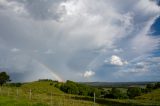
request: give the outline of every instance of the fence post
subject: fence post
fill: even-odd
[[[17,87],[17,93],[16,91],[17,94],[17,98],[18,96],[18,92],[19,94],[18,89]]]
[[[2,95],[2,88],[0,86],[0,95]]]
[[[52,106],[52,90],[51,92],[51,106]]]
[[[94,106],[95,106],[95,98],[96,100],[95,95],[95,91],[94,94]]]
[[[8,97],[9,95],[9,91],[10,89],[8,87]]]
[[[29,94],[29,98],[31,101],[32,96],[32,92],[30,88]]]

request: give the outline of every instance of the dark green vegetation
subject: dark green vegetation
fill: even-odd
[[[9,74],[8,76],[6,72],[0,72],[0,84],[1,86],[5,83],[9,81],[10,81],[10,79]]]
[[[137,96],[141,96],[139,95],[144,94],[150,92],[154,89],[160,88],[160,83],[148,84],[146,85],[148,86],[141,88],[143,87],[133,86],[126,88],[123,89],[123,90],[119,88],[113,87],[109,90],[108,88],[108,90],[100,88],[93,87],[79,83],[76,83],[72,81],[67,80],[69,81],[66,81],[66,83],[59,83],[55,84],[55,87],[59,88],[61,90],[66,93],[78,95],[88,96],[93,97],[95,92],[96,96],[96,97],[103,98],[121,99],[128,99],[128,98],[132,99]]]
[[[132,86],[121,88],[114,87],[108,88],[100,88],[94,87],[80,83],[78,83],[71,81],[66,81],[66,83],[55,81],[49,80],[45,80],[41,79],[41,80],[33,82],[27,83],[9,83],[5,84],[1,87],[0,88],[0,106],[31,106],[92,106],[94,105],[93,100],[93,96],[95,91],[96,97],[96,106],[129,106],[127,105],[136,106],[144,106],[142,105],[149,106],[149,105],[156,106],[160,106],[160,83],[150,83],[145,86]]]
[[[11,83],[5,84],[1,87],[0,88],[0,106],[91,106],[93,105],[93,101],[87,101],[79,99],[75,99],[75,97],[79,97],[79,96],[67,94],[58,89],[59,88],[54,87],[57,82],[49,80],[44,81],[40,80],[42,81],[38,81],[26,83]],[[104,105],[96,104],[96,106],[102,106]],[[18,84],[18,88],[17,86]],[[19,86],[20,85],[22,86]]]
[[[59,88],[61,90],[66,93],[80,95],[86,96],[90,96],[93,97],[95,92],[97,98],[98,97],[101,95],[101,90],[97,88],[92,87],[87,85],[76,83],[72,81],[67,80],[66,83],[59,83],[55,84],[55,87]]]
[[[24,99],[17,100],[19,99],[16,98],[8,97],[0,96],[0,106],[32,106],[30,105],[35,106],[48,106],[42,103],[33,103]]]
[[[132,99],[133,98],[137,96],[140,96],[142,92],[142,89],[138,87],[130,87],[129,89],[128,87],[127,94],[129,97],[130,98]]]
[[[121,88],[128,88],[130,86],[142,86],[142,87],[147,85],[148,84],[152,84],[157,82],[80,82],[80,83],[88,85],[95,87],[102,88],[110,88],[114,87]]]

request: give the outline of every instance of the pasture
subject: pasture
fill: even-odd
[[[80,96],[71,94],[67,94],[58,89],[59,88],[54,87],[54,83],[51,83],[51,81],[35,81],[37,82],[32,82],[21,84],[23,85],[19,87],[9,86],[7,85],[0,87],[0,106],[114,106],[129,106],[127,105],[136,106],[159,106],[160,104],[160,89],[157,89],[153,91],[150,93],[139,96],[134,99],[116,99],[100,98],[96,98],[96,103],[93,102],[94,98],[92,97]],[[120,88],[122,91],[126,92],[126,89]]]

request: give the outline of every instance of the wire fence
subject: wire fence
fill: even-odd
[[[94,97],[93,101],[86,101],[81,99],[77,96],[68,94],[57,94],[57,93],[52,91],[48,91],[44,93],[41,92],[36,89],[37,90],[33,89],[23,89],[16,87],[18,88],[14,87],[0,87],[0,96],[3,97],[8,97],[13,99],[17,101],[25,101],[26,106],[31,106],[35,104],[40,104],[35,106],[42,106],[42,105],[49,106],[101,106],[103,105],[96,104],[95,102],[96,100],[95,95],[94,93]],[[18,105],[15,105],[19,103],[15,103],[14,105],[13,103],[13,106],[17,106]],[[0,105],[1,106],[1,103]]]

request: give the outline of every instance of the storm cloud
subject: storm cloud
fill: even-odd
[[[5,70],[12,75],[13,81],[27,81],[36,80],[42,78],[47,78],[59,80],[67,80],[67,79],[79,81],[85,81],[86,79],[83,75],[90,69],[94,75],[90,77],[90,81],[109,81],[107,80],[118,81],[124,77],[128,80],[131,80],[135,78],[138,80],[160,80],[160,79],[154,79],[155,74],[146,74],[149,73],[160,73],[158,70],[159,64],[156,67],[151,64],[155,62],[149,62],[150,65],[145,68],[146,62],[150,58],[154,60],[160,57],[152,55],[154,51],[159,49],[159,36],[153,36],[151,32],[151,27],[155,21],[160,15],[160,8],[155,1],[147,0],[123,0],[123,2],[120,0],[67,0],[0,0],[0,68]],[[110,64],[110,60],[112,56],[120,56],[126,64],[119,67]],[[128,77],[132,72],[137,73],[142,73],[137,76],[135,75]],[[140,68],[144,68],[150,70],[141,72]],[[111,79],[112,75],[116,79]],[[105,77],[101,77],[102,73]],[[141,58],[146,56],[148,58]]]

